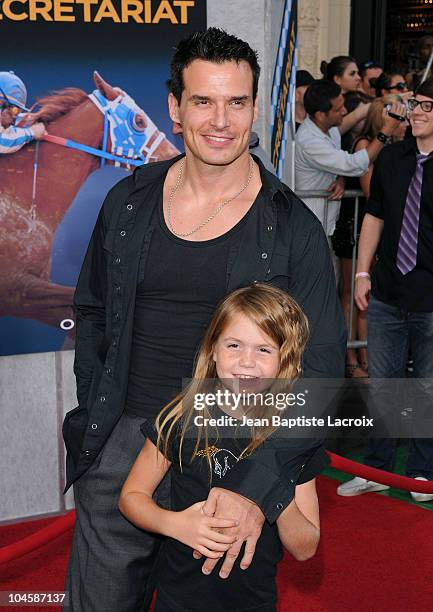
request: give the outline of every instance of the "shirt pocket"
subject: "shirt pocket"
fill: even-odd
[[[287,254],[281,254],[274,251],[267,274],[267,282],[272,285],[285,291],[288,291],[290,277],[289,272],[289,260]]]
[[[114,246],[115,230],[113,229],[108,229],[106,233],[106,234],[103,245],[103,249],[108,253],[112,254],[114,250]]]

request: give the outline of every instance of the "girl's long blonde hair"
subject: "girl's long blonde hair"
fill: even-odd
[[[279,371],[277,377],[281,384],[285,380],[284,388],[287,393],[302,371],[302,356],[308,337],[308,320],[295,300],[282,290],[266,284],[257,283],[237,290],[227,296],[218,306],[206,332],[197,356],[192,380],[185,390],[164,407],[156,419],[156,426],[158,434],[158,446],[162,446],[165,457],[169,456],[169,444],[175,434],[179,435],[179,425],[181,425],[179,444],[179,461],[181,465],[182,447],[186,431],[191,427],[195,411],[194,398],[206,388],[206,380],[217,378],[216,365],[213,357],[215,346],[223,330],[235,315],[243,314],[255,323],[279,348]],[[250,454],[277,428],[269,427],[252,428],[248,445],[243,450],[241,455],[245,456]],[[206,448],[210,445],[207,427],[198,427],[193,455],[197,454],[202,438]],[[203,411],[204,418],[211,416],[206,406]]]

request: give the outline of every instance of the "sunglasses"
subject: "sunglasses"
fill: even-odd
[[[405,82],[399,82],[391,86],[383,88],[386,89],[388,91],[394,89],[396,89],[400,91],[407,91],[407,86]]]
[[[422,111],[429,113],[433,110],[433,100],[431,100],[419,101],[414,98],[407,100],[407,106],[410,111],[414,110],[417,106],[420,106]]]

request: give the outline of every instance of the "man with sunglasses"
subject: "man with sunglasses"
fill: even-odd
[[[359,74],[361,78],[361,88],[364,93],[372,98],[374,98],[376,95],[374,84],[376,79],[382,74],[383,70],[381,66],[377,62],[373,60],[368,61],[364,62],[359,66]]]
[[[15,126],[17,116],[23,111],[29,111],[26,107],[27,92],[24,84],[21,79],[12,72],[0,72],[0,154],[14,153],[27,143],[35,139],[41,139],[46,133],[45,126],[39,122],[27,127],[19,127]]]
[[[414,362],[413,378],[425,379],[419,382],[427,392],[433,375],[433,77],[418,87],[415,97],[408,100],[412,136],[384,148],[375,162],[367,206],[360,236],[356,280],[355,300],[360,310],[368,310],[369,373],[372,379],[405,378],[405,363],[410,349]],[[419,480],[433,480],[433,436],[424,417],[431,414],[431,400],[426,395],[416,400],[414,416],[424,438],[411,439],[406,467],[406,475]],[[364,456],[365,465],[392,472],[396,446],[396,439],[370,438]],[[357,477],[337,487],[338,494],[348,496],[388,489],[386,485]],[[412,498],[419,503],[433,500],[433,494],[412,492]],[[378,258],[370,277],[370,269],[378,250]]]

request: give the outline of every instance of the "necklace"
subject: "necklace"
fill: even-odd
[[[174,197],[182,183],[185,163],[186,158],[184,157],[181,161],[177,177],[176,182],[170,193],[168,203],[168,224],[172,233],[180,237],[187,237],[197,232],[215,218],[224,207],[235,199],[247,188],[251,181],[253,174],[254,165],[253,164],[253,158],[250,156],[249,172],[247,181],[235,195],[225,200],[219,204],[212,214],[191,231],[184,233],[177,232],[173,227],[172,218],[172,209]]]

